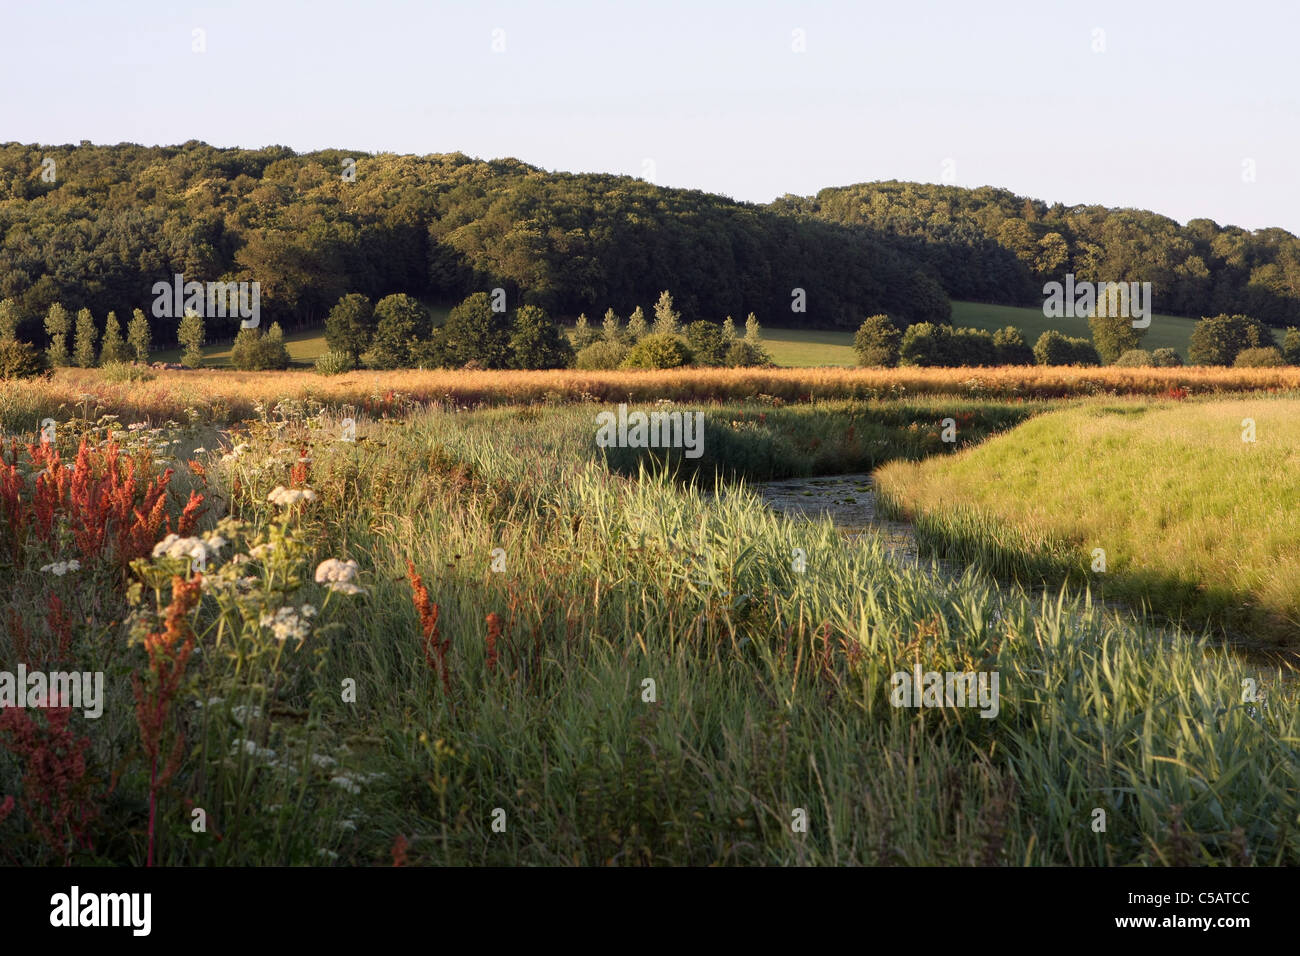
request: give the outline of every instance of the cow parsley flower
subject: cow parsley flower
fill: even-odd
[[[320,563],[315,572],[315,582],[325,585],[332,591],[349,595],[355,595],[364,592],[356,583],[359,567],[355,560],[350,559],[345,562],[334,558],[330,558]]]

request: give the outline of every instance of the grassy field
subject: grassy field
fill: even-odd
[[[1249,399],[1156,404],[1091,405],[1042,415],[1010,432],[952,458],[933,458],[921,464],[892,463],[879,472],[879,486],[903,513],[918,519],[918,535],[933,551],[1029,581],[1067,577],[1090,582],[1104,594],[1176,615],[1187,614],[1195,624],[1207,619],[1234,630],[1300,639],[1300,513],[1292,506],[1300,497],[1300,400],[1256,396]],[[1094,548],[1105,551],[1104,574],[1093,571]],[[1255,423],[1254,441],[1243,441],[1245,420]]]
[[[567,370],[525,372],[439,370],[435,371],[356,372],[327,378],[305,370],[270,373],[205,370],[153,371],[148,381],[113,381],[97,370],[60,369],[50,380],[0,382],[0,428],[32,432],[46,416],[62,420],[76,413],[93,418],[95,408],[123,415],[125,420],[201,420],[225,424],[255,416],[259,405],[268,408],[284,398],[352,409],[354,415],[369,417],[393,416],[422,405],[468,406],[528,403],[603,402],[671,400],[698,403],[755,400],[770,404],[847,399],[892,399],[939,395],[963,399],[1055,399],[1094,395],[1190,395],[1267,390],[1300,390],[1300,368],[1250,369],[1214,368],[1142,369],[1047,367],[988,369],[696,369],[590,372]]]
[[[202,419],[178,428],[126,430],[117,422],[61,422],[58,450],[69,459],[82,435],[91,443],[54,498],[32,479],[66,469],[14,448],[0,477],[2,659],[65,660],[108,674],[103,717],[24,725],[30,737],[0,737],[0,792],[19,798],[0,812],[0,861],[219,864],[781,864],[1075,865],[1298,864],[1300,798],[1294,784],[1297,684],[1272,670],[1068,593],[1037,596],[971,571],[944,579],[891,558],[877,538],[845,539],[827,521],[798,521],[767,511],[739,479],[716,495],[606,457],[595,447],[592,404],[421,411],[359,422],[354,441],[343,441],[339,417],[290,400],[227,429]],[[707,445],[742,478],[802,447],[825,456],[815,467],[857,466],[865,427],[888,454],[931,454],[935,404],[861,403],[783,410],[752,401],[711,409]],[[895,706],[893,676],[914,669],[999,675],[997,708]],[[152,553],[166,529],[138,499],[166,465],[164,509],[194,541],[164,543],[162,552],[205,548],[202,588],[188,558]],[[970,403],[963,412],[1002,428],[1050,406]],[[68,771],[50,775],[28,738],[88,749]],[[135,462],[133,492],[95,490],[125,468],[104,444],[111,430]],[[1243,679],[1267,691],[1266,708],[1242,703]],[[82,566],[59,576],[40,569],[74,556]],[[206,830],[191,827],[193,807],[205,810]],[[124,537],[113,514],[139,527]],[[296,502],[282,487],[312,490]]]

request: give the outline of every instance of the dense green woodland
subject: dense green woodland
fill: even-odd
[[[950,298],[1013,305],[1033,305],[1043,302],[1042,284],[1071,272],[1083,281],[1151,281],[1156,312],[1197,317],[1242,312],[1277,327],[1300,324],[1300,239],[1280,228],[1251,231],[1196,218],[1183,227],[1170,218],[1144,210],[1048,204],[987,186],[975,189],[915,183],[881,182],[825,189],[812,198],[786,196],[766,207],[774,211],[867,229],[873,238],[918,261],[939,278]]]
[[[107,310],[150,312],[152,284],[180,272],[189,280],[259,281],[264,322],[278,321],[287,329],[319,324],[342,295],[355,292],[377,299],[398,292],[449,304],[483,288],[504,287],[513,306],[535,304],[554,314],[629,312],[670,288],[685,321],[756,313],[766,325],[856,328],[868,314],[889,313],[903,323],[948,320],[948,296],[1011,304],[1041,301],[1041,281],[1073,270],[1080,279],[1153,281],[1156,310],[1184,314],[1246,313],[1278,326],[1300,322],[1300,240],[1278,228],[1253,233],[1196,219],[1185,227],[1149,212],[1045,205],[1004,191],[893,183],[863,184],[757,206],[694,190],[668,189],[623,176],[551,173],[512,159],[480,161],[458,153],[417,157],[329,150],[300,155],[285,147],[220,149],[192,141],[177,147],[0,145],[0,297],[16,301],[23,338],[43,340],[42,318],[52,303],[90,308],[100,325]],[[176,322],[152,319],[155,344],[175,342]],[[792,311],[792,289],[806,290],[806,312]],[[353,181],[343,176],[349,157],[357,159]]]

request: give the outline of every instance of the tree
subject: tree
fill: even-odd
[[[524,305],[517,309],[514,316],[513,329],[509,344],[513,359],[512,366],[521,369],[544,369],[568,367],[574,357],[574,350],[556,323],[552,321],[544,310],[534,305]]]
[[[599,341],[588,346],[575,355],[574,367],[581,370],[602,370],[619,368],[626,357],[628,352],[628,347],[620,342]]]
[[[729,367],[747,367],[768,366],[772,364],[771,357],[761,345],[744,339],[735,339],[729,345],[725,358],[725,364]]]
[[[1156,348],[1151,352],[1152,364],[1156,367],[1180,367],[1184,364],[1181,357],[1177,351],[1172,348]]]
[[[136,308],[128,325],[127,336],[128,345],[135,360],[143,364],[148,364],[151,344],[151,330],[148,322],[142,310]]]
[[[129,352],[122,336],[121,327],[115,311],[111,311],[107,314],[104,333],[101,345],[100,364],[129,362]]]
[[[70,317],[62,304],[55,302],[50,307],[45,317],[44,328],[50,340],[47,350],[48,363],[51,368],[67,366],[70,362],[67,339],[70,329]]]
[[[283,370],[289,367],[291,360],[284,339],[282,328],[278,322],[273,322],[260,342],[260,350],[261,366],[265,369]]]
[[[369,350],[365,354],[365,364],[374,369],[392,369],[413,366],[419,344],[430,336],[431,322],[429,315],[419,301],[408,295],[399,293],[384,297],[374,306],[373,317],[375,324]],[[487,295],[479,292],[485,307],[487,307]]]
[[[621,342],[623,339],[623,331],[621,327],[621,319],[613,309],[609,308],[605,313],[602,324],[602,333],[604,341],[615,342]]]
[[[17,341],[17,329],[19,322],[19,315],[17,305],[12,298],[7,298],[0,302],[0,342]]]
[[[15,338],[0,339],[0,380],[35,377],[46,373],[48,368],[46,358],[35,346]]]
[[[1141,349],[1130,349],[1121,354],[1112,364],[1118,367],[1154,367],[1155,363],[1151,352]]]
[[[681,327],[681,314],[675,310],[672,297],[668,291],[664,290],[660,294],[654,308],[655,318],[652,331],[657,335],[675,335],[680,333]]]
[[[1093,343],[1104,364],[1113,364],[1120,355],[1131,350],[1139,350],[1141,340],[1147,329],[1133,328],[1131,317],[1098,314],[1095,309],[1088,321]]]
[[[1234,359],[1234,367],[1247,368],[1279,367],[1286,364],[1281,351],[1275,346],[1268,347],[1254,347],[1241,350]]]
[[[727,350],[730,343],[724,336],[719,326],[704,319],[690,323],[686,328],[685,336],[697,364],[711,366],[719,366],[725,363]]]
[[[902,334],[890,317],[885,314],[877,314],[866,318],[855,334],[854,347],[859,359],[859,364],[870,367],[895,367],[899,361],[899,346]]]
[[[1032,350],[1039,365],[1084,365],[1093,366],[1101,364],[1100,357],[1092,343],[1087,339],[1079,337],[1068,337],[1055,330],[1049,330],[1040,336]]]
[[[745,326],[745,340],[753,344],[757,344],[761,342],[761,329],[758,321],[754,313],[750,312],[747,316]]]
[[[722,332],[729,344],[737,338],[735,323],[731,315],[727,315],[722,325]]]
[[[76,318],[73,359],[76,365],[83,368],[95,368],[97,352],[96,345],[98,335],[91,311],[87,308],[83,308],[78,311]]]
[[[1283,338],[1282,352],[1287,365],[1300,365],[1300,328],[1288,328]]]
[[[1269,329],[1256,319],[1245,315],[1220,314],[1213,317],[1203,318],[1194,326],[1189,345],[1189,360],[1192,365],[1232,365],[1239,353],[1246,348],[1269,348],[1276,344]]]
[[[598,341],[602,335],[592,328],[586,314],[582,313],[578,318],[572,334],[572,344],[575,350],[580,350]]]
[[[646,336],[649,332],[649,327],[642,308],[637,306],[629,318],[626,329],[627,339],[630,344],[634,344]]]
[[[1036,363],[1033,351],[1028,345],[1020,329],[1014,326],[1007,326],[994,333],[993,340],[999,365],[1032,365]]]
[[[445,338],[445,355],[443,362],[454,367],[459,367],[472,362],[484,368],[497,369],[510,367],[512,358],[510,343],[513,329],[509,316],[501,312],[493,312],[488,294],[480,292],[468,297],[452,309],[442,330]]]
[[[332,351],[347,353],[354,362],[370,347],[375,330],[374,306],[366,295],[351,293],[340,298],[328,315],[325,326],[326,341]]]
[[[689,364],[692,359],[691,351],[684,341],[677,335],[652,333],[641,340],[630,349],[623,363],[623,368],[655,369],[674,368]]]
[[[189,368],[194,369],[201,367],[203,358],[202,349],[205,339],[204,319],[193,309],[187,309],[178,326],[177,338],[182,348],[181,364]]]

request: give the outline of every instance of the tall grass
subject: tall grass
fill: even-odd
[[[295,536],[321,556],[356,559],[367,594],[335,609],[332,629],[309,637],[292,682],[275,682],[256,728],[256,746],[297,755],[297,773],[272,768],[217,771],[228,741],[209,741],[207,762],[185,764],[172,814],[188,799],[221,821],[222,841],[172,838],[162,862],[386,863],[400,835],[413,864],[1122,864],[1299,863],[1296,686],[1281,674],[1090,604],[1087,593],[1037,598],[971,571],[952,581],[895,562],[876,538],[846,539],[827,521],[799,521],[766,510],[742,482],[713,493],[654,471],[610,472],[595,446],[590,408],[419,413],[403,421],[362,423],[354,442],[341,441],[334,419],[297,419],[253,427],[239,456],[209,469],[213,499],[256,526],[272,520],[267,491],[284,483],[305,446],[316,499],[296,521]],[[904,709],[890,706],[890,675],[919,665],[926,671],[998,671],[1002,706],[994,720],[962,708]],[[438,607],[438,633],[448,641],[448,691],[428,661],[407,570],[409,559]],[[190,695],[204,702],[212,692],[214,648],[203,646]],[[498,665],[488,668],[487,615],[499,615]],[[119,794],[118,824],[139,814],[139,791]],[[1242,703],[1242,679],[1257,680],[1266,701]],[[99,754],[122,754],[126,739],[100,741]],[[329,770],[314,770],[307,752],[339,762]],[[1097,809],[1106,811],[1105,832],[1094,830]],[[354,701],[339,690],[355,680]]]
[[[698,368],[658,371],[435,371],[357,372],[326,379],[309,372],[160,371],[152,382],[111,382],[95,370],[61,369],[49,381],[0,382],[0,428],[33,429],[44,416],[56,417],[87,394],[127,420],[184,420],[190,409],[205,422],[232,423],[256,415],[258,405],[273,405],[285,397],[337,407],[350,406],[374,414],[400,414],[411,405],[471,406],[579,402],[651,402],[661,399],[689,402],[764,400],[788,403],[840,399],[890,399],[935,396],[1005,399],[1053,399],[1097,395],[1158,395],[1300,389],[1300,369],[1007,367],[942,369],[730,369]]]

